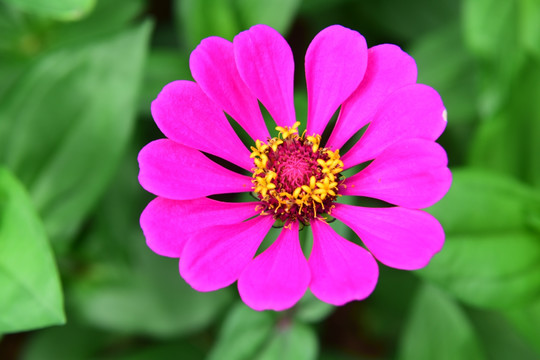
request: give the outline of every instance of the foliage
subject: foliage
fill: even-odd
[[[540,357],[540,124],[540,0],[351,1],[170,0],[164,2],[135,0],[0,0],[0,338],[0,359],[26,359],[300,359],[534,359]],[[454,181],[448,196],[428,210],[440,220],[448,236],[445,246],[426,268],[409,274],[382,267],[379,284],[370,298],[334,309],[308,293],[296,307],[283,313],[253,311],[240,302],[236,291],[229,289],[213,293],[196,293],[176,274],[177,261],[157,256],[146,247],[137,219],[150,197],[137,183],[136,153],[144,144],[161,136],[150,117],[150,103],[165,84],[176,79],[189,79],[189,53],[204,37],[215,35],[231,39],[239,32],[257,23],[267,23],[286,35],[296,58],[297,114],[306,114],[302,59],[310,39],[324,27],[337,22],[365,34],[369,45],[388,42],[398,44],[418,61],[419,81],[438,89],[448,109],[448,127],[440,141],[448,153]],[[337,221],[331,225],[346,238],[357,241],[351,231]]]

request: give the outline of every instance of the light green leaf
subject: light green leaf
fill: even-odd
[[[73,21],[79,19],[84,16],[89,12],[90,12],[95,4],[95,0],[6,0],[9,2],[23,10],[39,16],[49,17],[60,20]]]
[[[471,49],[481,56],[486,57],[494,57],[499,53],[501,46],[510,46],[509,42],[515,42],[516,33],[515,22],[517,6],[519,0],[500,1],[496,0],[464,0],[463,23],[467,43]]]
[[[411,310],[410,318],[403,332],[398,359],[403,360],[430,360],[435,359],[442,360],[446,359],[451,360],[457,359],[464,360],[479,360],[484,358],[476,335],[466,315],[455,301],[442,291],[430,285],[425,285],[419,292]]]
[[[217,341],[211,351],[208,358],[210,360],[245,360],[254,359],[255,354],[259,353],[261,349],[268,340],[272,333],[275,321],[275,314],[269,311],[259,312],[251,309],[242,303],[239,303],[231,309],[220,331]]]
[[[283,321],[277,323],[274,334],[260,354],[253,359],[259,360],[279,360],[284,359],[307,360],[312,360],[316,359],[318,351],[318,343],[316,335],[313,329],[308,326],[298,322]]]
[[[97,42],[57,51],[40,59],[17,83],[6,98],[0,100],[0,160],[13,170],[28,188],[56,248],[66,250],[69,238],[78,228],[81,222],[102,193],[113,175],[119,160],[131,135],[138,97],[138,89],[142,76],[142,69],[151,27],[149,21],[135,28],[127,30]]]
[[[63,298],[61,286],[54,259],[42,224],[24,187],[7,169],[0,167],[0,287],[1,291],[0,302],[0,333],[13,332],[27,330],[64,323]]]
[[[527,61],[522,70],[514,79],[504,106],[492,116],[486,117],[478,130],[471,147],[469,162],[474,166],[499,172],[510,175],[534,186],[540,186],[540,133],[540,103],[537,96],[540,90],[540,60],[531,58]]]
[[[232,41],[235,35],[239,33],[242,29],[238,21],[233,4],[232,0],[175,0],[175,21],[177,29],[181,39],[186,42],[187,49],[191,51],[199,44],[202,39],[211,36],[219,36]]]
[[[481,114],[492,115],[504,105],[506,97],[511,93],[509,89],[514,78],[521,68],[525,59],[525,52],[522,44],[519,26],[520,21],[519,14],[520,0],[501,1],[497,0],[465,0],[463,6],[463,24],[466,43],[471,51],[478,57],[482,75],[481,81],[483,88],[480,94],[480,104]]]
[[[240,19],[244,29],[246,29],[257,24],[265,24],[270,26],[282,34],[285,35],[288,31],[299,7],[301,0],[277,0],[271,1],[249,0],[236,0],[236,6],[240,15]]]
[[[447,240],[441,252],[434,256],[429,266],[417,272],[422,276],[432,280],[463,301],[479,306],[494,308],[506,308],[529,302],[540,292],[540,243],[538,239],[538,227],[540,212],[540,203],[538,195],[531,189],[510,178],[501,177],[488,172],[454,171],[453,186],[444,199],[429,210],[440,220],[447,235]]]
[[[306,293],[295,307],[296,310],[294,314],[296,319],[308,323],[314,323],[319,322],[331,314],[336,308],[336,307],[330,304],[324,302],[315,297],[309,290]]]
[[[540,2],[537,0],[521,0],[520,14],[522,19],[519,23],[521,26],[521,33],[523,37],[523,41],[526,48],[533,53],[540,59]]]
[[[259,312],[251,309],[242,303],[238,303],[230,312],[220,332],[217,342],[210,353],[209,360],[278,360],[285,359],[306,360],[315,359],[318,351],[318,345],[315,333],[311,328],[290,318],[288,313],[278,313],[271,311],[265,311]]]
[[[145,9],[145,4],[144,0],[98,0],[92,12],[82,19],[75,22],[66,22],[57,24],[49,29],[47,41],[52,49],[61,46],[71,45],[105,36],[110,36],[117,32],[127,28]]]

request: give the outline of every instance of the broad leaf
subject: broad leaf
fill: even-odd
[[[217,341],[211,351],[209,357],[210,360],[244,360],[253,359],[255,354],[257,354],[267,341],[271,334],[275,321],[275,317],[270,311],[258,312],[251,309],[242,303],[238,303],[229,313],[221,330]]]
[[[540,356],[540,343],[538,340],[540,337],[540,300],[537,301],[527,306],[510,310],[505,313],[506,317],[530,344],[530,345],[534,347],[538,355]]]
[[[442,251],[435,256],[427,267],[417,273],[436,282],[442,287],[464,301],[478,306],[494,308],[507,308],[530,302],[540,293],[540,242],[538,242],[538,221],[540,214],[540,202],[537,194],[531,189],[510,178],[500,177],[492,173],[459,171],[455,171],[453,185],[447,196],[430,210],[441,222],[447,235],[447,239]]]
[[[6,0],[8,1],[24,10],[39,16],[49,17],[61,20],[67,20],[71,21],[79,19],[91,11],[95,3],[95,0]]]
[[[230,289],[206,293],[194,291],[180,276],[178,269],[178,260],[159,256],[153,253],[146,245],[139,223],[140,213],[151,197],[142,190],[137,180],[138,167],[135,161],[127,161],[136,157],[136,151],[130,151],[119,169],[117,177],[97,209],[92,228],[80,246],[81,260],[87,263],[85,272],[74,278],[70,293],[74,308],[85,321],[99,328],[130,334],[145,334],[156,337],[169,337],[196,332],[211,323],[231,300]]]
[[[466,315],[455,301],[442,291],[430,285],[425,285],[420,291],[412,308],[409,321],[404,330],[398,359],[403,360],[412,359],[416,360],[447,359],[479,360],[484,358],[477,338],[473,328]]]
[[[482,344],[487,359],[494,360],[506,360],[510,359],[529,360],[538,360],[538,355],[525,340],[507,320],[497,312],[489,311],[483,311],[476,309],[469,309],[468,313],[472,323]],[[538,338],[534,338],[533,342],[538,348]]]
[[[512,85],[509,89],[509,96],[504,106],[495,114],[486,118],[479,128],[471,148],[470,165],[507,174],[515,177],[534,186],[540,186],[540,133],[540,103],[537,96],[540,82],[540,60],[531,58],[526,63],[522,71],[513,80]]]
[[[134,29],[130,29],[98,42],[77,46],[65,51],[60,50],[42,58],[20,79],[6,97],[0,100],[0,160],[13,170],[27,187],[43,219],[48,233],[57,249],[65,249],[69,238],[77,229],[88,212],[102,193],[113,175],[119,160],[131,135],[138,96],[137,90],[142,76],[142,67],[151,25],[147,22]]]
[[[313,329],[288,317],[287,313],[279,314],[269,311],[257,312],[239,302],[230,312],[220,332],[217,342],[212,349],[209,358],[211,360],[249,360],[253,359],[262,360],[272,360],[289,359],[308,360],[316,358],[318,347],[317,339]]]
[[[7,169],[0,167],[0,287],[1,291],[0,302],[0,333],[13,332],[27,330],[64,323],[63,298],[60,282],[54,259],[44,228],[24,187]]]

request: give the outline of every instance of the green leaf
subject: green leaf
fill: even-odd
[[[471,51],[477,56],[481,64],[482,80],[483,89],[480,95],[480,107],[483,114],[492,115],[504,105],[505,99],[512,92],[508,90],[513,79],[522,67],[525,59],[525,52],[522,44],[519,26],[521,20],[519,16],[520,0],[501,1],[497,0],[465,0],[463,6],[463,24],[466,43]]]
[[[522,21],[518,22],[521,26],[521,33],[523,37],[523,41],[526,48],[530,51],[535,54],[536,57],[540,59],[540,2],[537,0],[521,0],[520,15]]]
[[[0,288],[2,292],[0,299],[0,333],[13,332],[27,330],[64,323],[63,298],[60,282],[53,255],[51,250],[42,224],[24,187],[7,169],[0,167]]]
[[[139,223],[139,217],[142,210],[151,197],[143,191],[137,181],[138,166],[135,160],[137,151],[133,150],[127,153],[115,179],[96,212],[91,230],[80,245],[81,261],[86,262],[84,273],[72,277],[70,291],[73,306],[82,319],[95,327],[128,334],[144,334],[160,338],[189,334],[200,330],[209,324],[220,314],[231,299],[230,289],[206,293],[195,291],[180,277],[178,269],[178,260],[159,256],[153,253],[146,245]]]
[[[505,315],[509,322],[514,326],[536,351],[540,357],[540,342],[537,340],[540,339],[540,299],[531,304],[520,308],[512,309],[506,312]]]
[[[318,345],[315,333],[311,328],[290,318],[287,312],[279,314],[271,311],[265,311],[259,312],[251,309],[242,303],[238,303],[230,312],[221,330],[217,341],[210,353],[209,360],[276,360],[285,359],[306,360],[315,359],[318,351]]]
[[[200,42],[204,38],[211,36],[219,36],[232,41],[235,35],[243,30],[239,24],[235,11],[232,0],[175,0],[175,21],[180,38],[186,42],[188,50],[194,49]]]
[[[6,0],[9,2],[26,11],[39,16],[49,17],[61,20],[71,21],[79,19],[91,11],[95,4],[95,0]]]
[[[450,127],[460,123],[469,122],[476,118],[477,112],[476,100],[478,89],[478,75],[475,60],[465,48],[460,29],[456,23],[427,34],[417,40],[410,51],[411,56],[415,59],[419,70],[418,75],[418,82],[432,86],[440,93],[448,112]]]
[[[419,292],[411,310],[410,318],[403,332],[398,359],[403,360],[412,359],[416,360],[447,359],[479,360],[484,358],[476,335],[466,315],[455,301],[440,290],[430,285],[425,285]]]
[[[416,273],[435,282],[460,299],[470,304],[492,308],[507,308],[527,303],[534,299],[540,291],[540,244],[538,240],[538,227],[540,216],[540,197],[531,189],[510,178],[500,177],[493,173],[468,171],[454,171],[453,186],[444,199],[429,210],[440,220],[447,235],[447,240],[441,252],[434,256],[429,266]]]
[[[162,338],[192,333],[200,330],[206,326],[220,313],[231,298],[229,289],[208,293],[196,292],[178,274],[178,259],[168,259],[151,253],[150,249],[144,249],[139,259],[131,259],[135,262],[132,267],[110,264],[94,265],[86,276],[77,280],[73,285],[70,294],[77,312],[86,322],[100,328],[123,333],[148,335]],[[129,241],[144,245],[144,238],[140,237],[128,237]]]
[[[540,103],[537,98],[540,81],[540,61],[536,59],[528,59],[521,72],[513,79],[508,98],[503,107],[496,113],[484,119],[474,139],[469,160],[470,164],[474,166],[507,174],[515,177],[534,186],[540,185],[540,127]]]
[[[47,230],[56,248],[66,250],[69,239],[100,196],[113,175],[119,160],[131,135],[138,97],[137,90],[142,77],[142,67],[151,28],[149,21],[135,28],[127,30],[100,41],[54,52],[40,59],[17,83],[5,99],[0,100],[0,160],[13,170],[27,187],[43,219]]]
[[[324,302],[315,297],[309,290],[306,293],[295,307],[296,310],[294,314],[295,319],[308,323],[314,323],[319,322],[324,319],[332,313],[336,308],[336,307],[330,304]],[[304,229],[305,232],[308,229]]]
[[[270,1],[248,0],[236,0],[236,6],[238,10],[243,28],[246,29],[257,24],[265,24],[270,26],[285,36],[291,26],[301,2],[300,0],[278,0]]]
[[[151,102],[154,100],[165,85],[173,81],[181,79],[192,80],[189,65],[189,57],[179,51],[167,49],[153,49],[149,54],[148,60],[145,66],[145,74],[139,104],[139,111],[147,116],[151,116],[150,110]]]
[[[238,303],[230,311],[220,331],[219,336],[209,355],[209,360],[244,360],[253,359],[263,346],[272,333],[275,320],[274,314],[268,311],[260,312],[251,309],[242,303]]]
[[[95,359],[99,349],[110,343],[109,336],[103,332],[88,328],[82,327],[80,324],[74,323],[70,316],[70,320],[65,326],[49,328],[32,334],[25,344],[20,357],[21,360],[39,360],[46,359],[67,360],[76,359],[80,360],[89,359]]]
[[[284,359],[307,360],[312,360],[316,359],[318,351],[318,343],[316,335],[312,328],[299,322],[293,322],[283,321],[278,323],[272,337],[260,354],[253,359],[259,360],[279,360]]]
[[[99,36],[109,36],[124,29],[139,16],[141,15],[145,8],[144,0],[98,0],[94,8],[90,14],[79,21],[73,22],[56,23],[49,29],[50,33],[47,39],[51,48],[80,43],[82,41],[86,42],[90,39],[98,39]]]
[[[516,330],[501,314],[491,311],[483,311],[476,309],[469,309],[468,313],[472,323],[483,346],[486,357],[491,360],[506,360],[510,359],[529,360],[537,360],[538,356],[530,346],[524,340]],[[538,345],[538,338],[534,340]]]

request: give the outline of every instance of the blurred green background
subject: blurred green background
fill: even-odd
[[[0,359],[46,360],[51,359],[201,359],[222,360],[261,359],[336,360],[359,359],[540,359],[540,0],[393,0],[365,1],[343,0],[188,0],[166,1],[118,0],[0,0]],[[448,109],[448,128],[439,141],[447,150],[454,176],[453,188],[441,202],[429,209],[444,225],[448,237],[444,248],[423,271],[407,272],[381,267],[380,281],[370,299],[335,308],[306,295],[294,309],[281,313],[252,311],[240,302],[235,286],[213,293],[197,293],[178,276],[177,261],[153,254],[146,246],[137,217],[151,197],[137,183],[137,152],[149,141],[162,136],[150,117],[150,103],[165,84],[177,79],[191,79],[188,63],[190,51],[206,36],[217,35],[230,39],[253,24],[268,23],[287,37],[296,59],[296,97],[300,121],[305,117],[304,53],[313,36],[328,25],[338,23],[363,33],[369,45],[396,43],[416,58],[420,82],[438,89]],[[342,235],[351,238],[351,231],[336,225]]]

